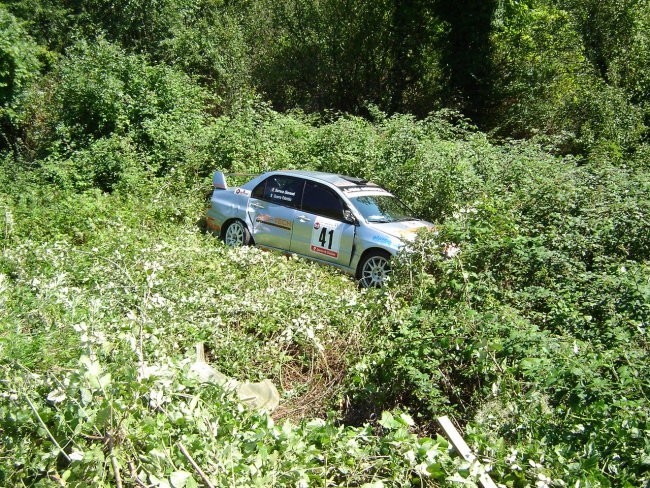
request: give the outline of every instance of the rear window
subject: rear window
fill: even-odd
[[[289,176],[279,175],[275,175],[268,178],[256,186],[252,193],[252,197],[281,205],[292,207],[298,207],[302,198],[303,190],[303,180]]]

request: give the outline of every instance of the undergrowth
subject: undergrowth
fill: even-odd
[[[210,138],[178,166],[148,165],[149,149],[133,142],[133,134],[83,148],[83,155],[57,154],[22,165],[7,154],[0,170],[0,484],[13,486],[92,485],[198,486],[204,480],[189,460],[191,456],[216,486],[428,486],[477,482],[481,465],[462,461],[438,434],[435,418],[446,413],[463,426],[468,440],[496,481],[507,486],[639,486],[648,482],[650,459],[648,416],[648,324],[650,298],[648,177],[638,160],[627,166],[557,157],[530,142],[493,143],[452,114],[442,113],[418,122],[407,116],[379,117],[374,123],[346,117],[318,125],[301,115],[280,115],[263,106],[205,125]],[[207,143],[225,170],[256,171],[289,165],[366,176],[389,188],[437,225],[435,232],[420,237],[394,261],[392,280],[384,290],[359,290],[350,278],[330,268],[250,248],[228,249],[200,227],[213,160],[205,156]],[[196,343],[204,343],[209,363],[228,376],[253,381],[270,378],[281,391],[281,406],[273,413],[248,411],[219,386],[200,384],[189,373]],[[124,163],[105,189],[94,185],[98,174],[77,172],[85,157],[110,154]]]

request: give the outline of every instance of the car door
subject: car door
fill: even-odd
[[[347,266],[350,264],[355,231],[355,225],[346,222],[343,216],[345,205],[342,199],[329,186],[306,179],[300,209],[296,210],[290,251],[312,258]]]
[[[253,239],[257,245],[288,251],[290,247],[296,210],[300,203],[302,197],[304,181],[299,178],[283,175],[273,175],[260,183],[253,189],[247,209],[251,224]]]

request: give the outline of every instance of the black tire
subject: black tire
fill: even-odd
[[[390,272],[390,253],[380,250],[373,250],[364,255],[357,268],[357,278],[359,285],[364,288],[369,288],[373,287],[378,288],[383,286]]]
[[[252,241],[250,233],[246,225],[241,220],[237,219],[229,222],[223,231],[223,240],[225,244],[231,247],[238,247],[250,245]]]

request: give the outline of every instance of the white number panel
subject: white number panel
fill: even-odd
[[[311,237],[310,248],[312,252],[334,258],[338,258],[340,250],[340,244],[342,231],[341,227],[342,223],[338,221],[321,217],[317,217],[314,223]]]

